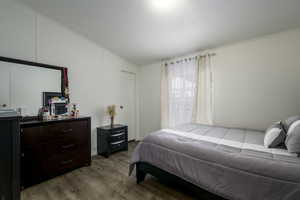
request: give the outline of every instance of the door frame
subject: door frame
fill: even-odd
[[[125,74],[129,74],[134,75],[134,84],[135,84],[134,88],[135,92],[134,90],[135,95],[134,100],[135,98],[134,105],[134,112],[135,128],[134,126],[135,132],[133,141],[135,141],[139,140],[139,136],[138,132],[139,128],[138,113],[139,115],[138,98],[138,94],[137,77],[137,73],[135,72],[130,71],[126,70],[121,70],[120,72]]]

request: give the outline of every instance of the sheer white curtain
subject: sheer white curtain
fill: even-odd
[[[212,68],[212,63],[211,56],[208,54],[204,56],[201,56],[198,62],[198,69],[199,67],[198,74],[197,95],[197,102],[196,121],[198,123],[204,124],[208,124],[212,125],[213,123],[213,89]]]
[[[164,73],[166,73],[165,80],[164,90],[167,90],[167,95],[162,96],[162,102],[163,100],[166,106],[167,103],[167,108],[161,107],[166,110],[164,110],[165,118],[168,122],[165,126],[171,127],[175,127],[182,124],[190,123],[195,120],[195,115],[197,92],[197,80],[198,68],[196,59],[187,60],[179,62],[166,66]]]
[[[213,91],[212,82],[211,56],[207,55],[196,58],[173,63],[172,64],[162,65],[161,100],[161,114],[162,122],[161,124],[162,128],[170,128],[183,124],[194,122],[204,124],[213,124],[213,102],[212,89]]]
[[[169,99],[168,82],[168,66],[164,64],[162,64],[161,69],[162,69],[161,72],[161,128],[169,128]]]

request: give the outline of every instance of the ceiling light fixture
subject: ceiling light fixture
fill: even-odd
[[[177,8],[179,7],[180,3],[183,0],[150,0],[148,1],[152,4],[151,5],[156,12],[169,12],[173,11]]]

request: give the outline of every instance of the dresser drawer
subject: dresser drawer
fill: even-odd
[[[81,150],[88,149],[88,143],[85,141],[78,141],[77,139],[73,138],[70,138],[66,139],[62,139],[46,143],[43,144],[43,152],[46,158],[47,156],[47,158],[51,157],[70,152],[75,152],[79,151],[80,152]]]
[[[63,136],[67,134],[71,134],[72,133],[74,129],[72,124],[68,122],[62,122],[60,123],[48,125],[43,127],[45,133],[46,131],[47,133],[47,137],[51,139],[52,138],[56,138],[60,136]]]
[[[41,126],[36,126],[38,127],[31,127],[21,128],[21,135],[22,145],[25,147],[31,147],[42,142],[46,140],[44,136],[45,135]]]
[[[48,178],[61,174],[65,172],[87,164],[89,164],[89,158],[90,156],[87,151],[83,151],[81,152],[77,152],[67,153],[44,160],[42,164],[42,171],[44,178]]]
[[[87,138],[86,135],[88,129],[88,125],[87,121],[77,121],[75,122],[63,122],[51,125],[45,126],[43,128],[45,133],[47,133],[47,138],[49,139],[65,138],[75,138],[79,140],[81,140],[85,138]]]

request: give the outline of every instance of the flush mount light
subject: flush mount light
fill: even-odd
[[[163,13],[165,12],[169,12],[173,11],[177,8],[179,8],[180,4],[183,0],[149,0],[154,11]]]

